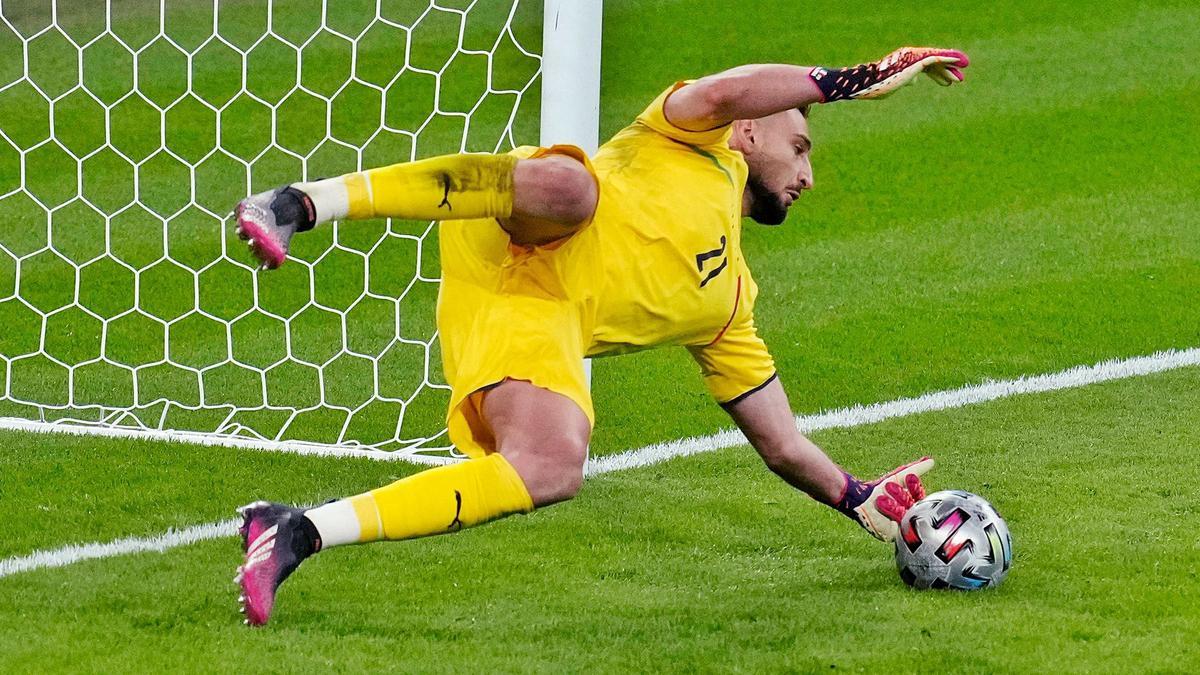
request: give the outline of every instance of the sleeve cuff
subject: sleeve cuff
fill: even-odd
[[[779,373],[775,372],[769,377],[761,383],[749,390],[741,394],[730,400],[718,403],[723,407],[726,407],[734,405],[742,401],[765,387],[773,381],[777,379]]]

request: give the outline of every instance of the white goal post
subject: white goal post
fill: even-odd
[[[393,221],[335,224],[297,239],[293,260],[276,272],[257,273],[230,228],[228,211],[240,197],[275,185],[450,152],[503,152],[517,145],[573,143],[594,154],[598,139],[602,0],[228,0],[121,1],[0,0],[0,327],[0,429],[175,440],[238,447],[441,463],[455,456],[443,427],[448,388],[443,378],[433,311],[439,273],[436,224]]]

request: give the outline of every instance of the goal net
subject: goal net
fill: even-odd
[[[443,425],[449,391],[442,374],[434,315],[439,273],[437,230],[433,223],[383,220],[325,226],[296,239],[290,262],[275,272],[257,273],[227,214],[241,197],[281,184],[452,152],[499,151],[538,141],[543,6],[528,0],[118,0],[90,2],[0,1],[0,426],[153,437],[320,451],[334,447],[433,459],[453,453]]]

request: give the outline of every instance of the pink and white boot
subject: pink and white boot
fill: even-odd
[[[284,263],[291,239],[295,233],[312,229],[316,221],[315,207],[310,197],[295,187],[286,186],[244,198],[234,209],[237,222],[236,233],[240,239],[246,242],[263,269],[276,269]]]
[[[245,561],[238,569],[234,581],[242,587],[239,602],[247,625],[261,626],[267,623],[273,608],[278,586],[308,557],[321,549],[321,542],[314,526],[304,515],[303,510],[281,504],[259,501],[238,509],[244,520],[239,530],[245,552]]]

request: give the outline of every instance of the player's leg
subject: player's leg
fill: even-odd
[[[241,601],[249,623],[262,626],[269,618],[278,586],[310,555],[334,546],[383,540],[400,540],[447,533],[571,498],[580,489],[591,426],[584,412],[568,398],[522,381],[506,381],[486,393],[482,414],[495,435],[498,452],[452,465],[423,471],[375,490],[306,510],[261,501],[243,508],[242,535],[247,557],[236,578],[242,589]]]
[[[572,234],[583,224],[591,220],[598,204],[598,190],[595,179],[586,167],[576,159],[562,154],[549,154],[538,158],[519,161],[514,170],[514,197],[511,217],[500,219],[501,224],[515,243],[523,245],[538,245],[548,243]]]
[[[248,197],[236,205],[237,231],[266,268],[281,266],[293,235],[332,220],[386,217],[421,220],[496,218],[500,220],[517,244],[541,244],[567,235],[592,216],[598,197],[596,183],[587,168],[576,159],[557,153],[531,159],[519,159],[511,155],[459,154],[388,166],[317,181],[293,184]]]
[[[308,510],[261,501],[242,508],[243,523],[241,533],[246,551],[245,560],[234,580],[242,586],[240,600],[248,623],[261,626],[269,618],[278,586],[310,555],[335,546],[384,540],[399,540],[452,532],[514,513],[530,512],[535,505],[517,472],[500,453],[422,471],[385,486]]]
[[[497,452],[453,465],[424,471],[376,490],[309,510],[305,515],[315,524],[320,548],[385,539],[398,540],[456,531],[514,513],[524,512],[571,498],[580,488],[590,432],[589,419],[571,399],[520,380],[508,380],[483,392],[482,416],[495,438]]]
[[[575,402],[567,397],[520,380],[509,380],[488,391],[482,407],[483,417],[495,435],[497,450],[520,476],[535,506],[540,507],[570,499],[576,495],[582,484],[591,430],[589,419]]]

